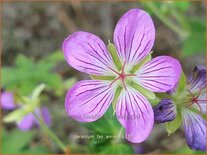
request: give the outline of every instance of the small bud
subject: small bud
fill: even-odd
[[[154,114],[154,118],[155,122],[160,123],[168,122],[174,120],[177,114],[176,105],[169,99],[164,99],[162,100],[161,100],[159,104],[158,104],[154,107],[153,108]]]

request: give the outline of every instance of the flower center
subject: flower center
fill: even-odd
[[[118,75],[118,77],[114,80],[113,80],[109,86],[111,86],[118,80],[120,80],[125,90],[126,90],[126,86],[125,81],[126,77],[131,76],[136,76],[136,74],[126,74],[124,71],[124,67],[125,69],[126,62],[124,62],[123,67],[122,65],[121,72],[120,73],[112,68],[109,67],[112,71]]]
[[[185,107],[188,107],[194,104],[197,104],[199,108],[200,113],[202,113],[202,109],[199,103],[197,102],[201,101],[205,101],[204,100],[200,100],[198,99],[202,92],[202,88],[200,86],[198,94],[196,97],[190,90],[186,90],[189,92],[190,96],[190,104],[189,104]]]

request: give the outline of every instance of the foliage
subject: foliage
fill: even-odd
[[[173,133],[180,127],[182,122],[181,114],[182,113],[178,112],[175,119],[172,121],[166,123],[166,127],[168,134],[172,134]]]
[[[49,152],[43,145],[37,144],[33,146],[32,146],[33,144],[32,143],[35,136],[35,134],[33,131],[23,132],[19,130],[15,129],[11,130],[12,131],[6,132],[3,128],[2,131],[2,142],[3,140],[2,147],[2,154],[27,154],[32,152],[34,154],[44,154],[49,153]]]
[[[189,56],[194,55],[200,53],[204,53],[206,48],[206,32],[206,25],[205,21],[203,21],[200,19],[192,18],[188,20],[188,22],[190,26],[191,32],[190,30],[190,35],[184,40],[183,45],[182,54],[185,56]]]
[[[177,33],[180,38],[182,42],[182,46],[181,55],[184,56],[191,56],[200,53],[204,54],[206,50],[205,44],[206,38],[206,21],[200,17],[188,17],[189,15],[188,11],[189,11],[192,6],[193,8],[192,2],[185,1],[185,2],[176,1],[176,2],[146,2],[143,1],[142,4],[147,10],[151,15],[154,15],[167,26]]]
[[[189,147],[185,146],[186,147],[183,147],[177,150],[169,152],[166,152],[166,154],[204,154],[204,152],[200,151],[191,150]]]
[[[27,57],[21,54],[18,55],[15,62],[15,67],[3,67],[2,70],[2,80],[3,88],[5,88],[8,90],[18,90],[18,93],[22,95],[28,95],[36,86],[37,85],[41,83],[45,83],[48,87],[54,89],[54,90],[59,89],[62,85],[62,80],[60,75],[53,72],[52,70],[58,62],[62,61],[63,59],[62,53],[59,51],[53,54],[47,58],[40,60],[36,62],[33,61]]]
[[[94,138],[89,141],[89,149],[90,153],[113,154],[121,154],[125,153],[127,154],[131,154],[133,153],[132,146],[128,144],[120,142],[120,141],[124,142],[122,141],[126,138],[125,137],[123,133],[118,137],[119,130],[121,129],[121,126],[118,121],[115,115],[111,115],[113,114],[113,108],[111,105],[105,114],[102,118],[94,122],[88,123],[82,123],[82,125],[89,129],[91,135],[94,135]],[[116,143],[117,139],[119,143]]]

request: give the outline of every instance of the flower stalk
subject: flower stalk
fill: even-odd
[[[120,142],[121,138],[120,138],[124,130],[124,129],[123,125],[119,130],[119,131],[116,138],[113,143],[114,144],[116,144]]]
[[[38,120],[40,125],[45,132],[50,136],[48,137],[52,137],[50,138],[54,140],[52,141],[56,141],[55,142],[62,151],[67,154],[68,153],[66,145],[60,140],[57,136],[44,122],[37,114],[33,112],[33,114],[37,120]]]

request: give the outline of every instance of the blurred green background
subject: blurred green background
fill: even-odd
[[[104,139],[99,139],[96,135],[117,135],[120,126],[115,118],[109,119],[103,118],[93,123],[79,123],[67,117],[64,107],[64,100],[67,89],[71,87],[76,81],[83,79],[89,79],[88,75],[79,72],[69,67],[65,61],[61,52],[62,41],[70,34],[79,30],[91,32],[99,36],[107,43],[108,39],[112,40],[113,32],[115,26],[119,18],[127,11],[132,8],[141,8],[148,12],[151,16],[154,22],[156,29],[156,40],[153,49],[153,57],[160,55],[169,55],[178,59],[181,63],[186,76],[192,70],[195,65],[206,64],[206,57],[205,53],[206,49],[206,6],[205,1],[161,2],[140,1],[128,2],[82,2],[77,0],[71,3],[27,2],[3,3],[2,26],[2,43],[3,47],[2,58],[1,83],[4,90],[15,92],[23,96],[28,96],[35,88],[39,83],[45,83],[48,88],[42,92],[40,97],[42,105],[48,106],[52,119],[52,123],[51,128],[57,135],[68,147],[70,153],[106,153],[122,154],[145,153],[180,153],[182,154],[201,153],[188,149],[182,129],[172,135],[168,136],[164,126],[160,124],[154,126],[152,133],[146,141],[140,144],[131,144],[123,139],[123,143],[113,144],[114,138]],[[2,123],[2,153],[38,153],[42,154],[47,153],[63,153],[41,129],[35,128],[27,132],[20,131],[15,125],[15,123]],[[95,136],[92,138],[77,138],[78,135]],[[2,119],[11,111],[2,111]],[[111,113],[110,108],[105,116]]]

